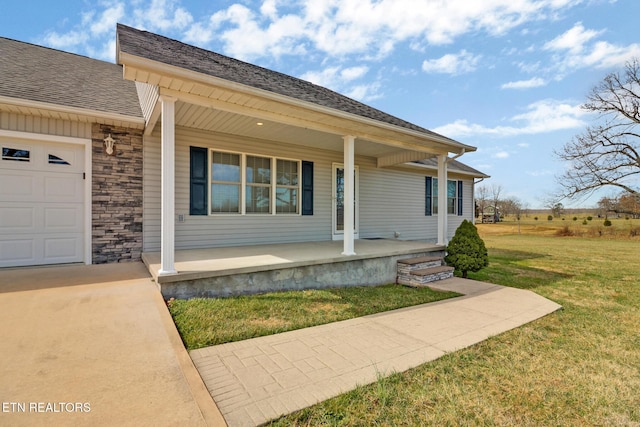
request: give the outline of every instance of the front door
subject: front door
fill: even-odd
[[[344,168],[342,164],[333,164],[333,183],[332,187],[333,213],[333,240],[343,240],[344,236],[344,179]],[[358,168],[356,165],[355,170],[354,210],[355,214],[354,223],[354,237],[358,238],[358,222],[359,224],[358,201],[359,186],[358,179]]]

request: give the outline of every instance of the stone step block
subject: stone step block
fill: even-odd
[[[428,268],[437,267],[443,265],[443,260],[441,257],[433,256],[426,256],[422,257],[410,258],[399,260],[397,263],[397,270],[399,275],[405,275],[409,274],[413,271],[420,270]]]
[[[439,266],[413,271],[407,275],[406,274],[398,275],[397,283],[408,286],[423,286],[429,283],[450,278],[453,277],[454,269],[453,267],[445,266]]]

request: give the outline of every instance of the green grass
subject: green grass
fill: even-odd
[[[411,288],[395,285],[365,286],[316,290],[277,292],[260,295],[215,299],[172,300],[169,304],[169,309],[185,344],[188,350],[323,324],[414,305],[432,302],[458,296],[452,292],[440,292],[425,288]]]
[[[583,426],[640,426],[640,264],[640,242],[632,239],[617,240],[527,235],[493,235],[483,236],[489,250],[490,267],[475,274],[470,273],[470,278],[531,290],[564,305],[564,309],[539,320],[403,373],[398,373],[275,421],[276,426],[338,425],[343,426],[390,425]]]

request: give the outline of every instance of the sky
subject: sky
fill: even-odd
[[[319,84],[403,119],[477,148],[476,152],[465,154],[459,160],[491,176],[480,185],[500,185],[505,197],[516,197],[530,208],[542,208],[557,187],[557,178],[567,166],[553,154],[598,118],[580,108],[592,88],[609,73],[623,70],[626,61],[640,56],[637,22],[640,10],[639,0],[236,0],[66,0],[62,2],[31,0],[6,3],[0,15],[0,36],[114,62],[116,22],[143,29]],[[617,194],[611,188],[577,201],[564,200],[565,207],[593,207],[601,196]]]

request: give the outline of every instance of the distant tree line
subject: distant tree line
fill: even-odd
[[[598,202],[598,214],[607,217],[611,214],[624,215],[625,217],[640,218],[640,194],[636,193],[623,192],[617,196],[611,197],[603,197]]]

